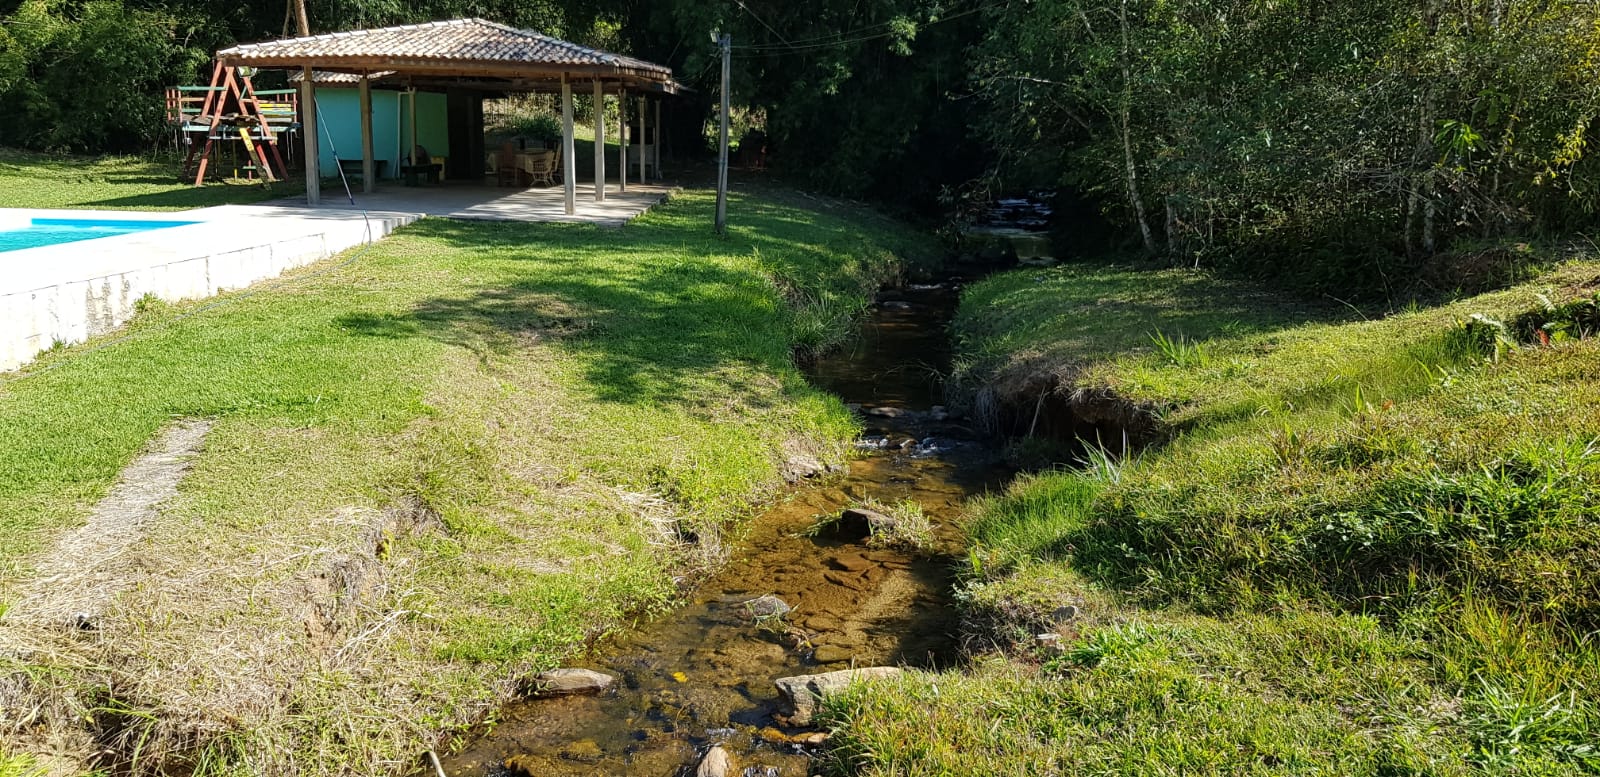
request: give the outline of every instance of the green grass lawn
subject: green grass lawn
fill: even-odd
[[[181,181],[182,159],[173,157],[70,157],[0,149],[0,207],[171,211],[230,204],[245,204],[289,196],[303,192],[303,182],[297,179],[266,186],[259,183],[240,180],[214,182],[198,188]]]
[[[494,224],[425,220],[365,250],[292,273],[281,283],[216,307],[155,307],[134,320],[126,340],[96,351],[94,342],[52,353],[23,373],[0,376],[0,555],[7,603],[26,589],[35,561],[84,516],[152,436],[177,419],[206,418],[215,423],[192,470],[133,551],[138,560],[103,617],[105,638],[88,642],[11,621],[0,643],[47,644],[48,650],[3,651],[13,701],[41,711],[39,721],[8,721],[13,737],[40,725],[59,733],[96,720],[120,757],[138,752],[146,767],[195,773],[319,774],[404,771],[436,738],[477,720],[533,669],[549,666],[635,615],[661,608],[675,597],[673,577],[717,561],[722,538],[782,483],[780,468],[798,453],[841,462],[856,424],[838,400],[810,387],[792,364],[792,351],[832,338],[904,262],[934,256],[921,237],[854,207],[768,195],[736,197],[729,237],[711,234],[712,195],[693,190],[620,230],[577,225]]]
[[[1600,363],[1597,264],[1578,261],[1516,288],[1372,320],[1276,325],[1194,299],[1243,299],[1238,288],[1197,275],[1069,268],[1051,272],[1036,294],[1016,274],[983,284],[963,301],[963,322],[998,314],[1000,326],[962,329],[968,356],[1006,352],[1008,342],[1054,354],[1064,393],[1086,392],[1151,409],[1165,427],[1168,441],[1125,460],[1095,455],[1084,467],[1023,477],[1004,494],[973,506],[964,598],[969,637],[1006,649],[1012,660],[981,662],[972,672],[915,677],[899,688],[852,695],[835,706],[838,771],[870,774],[1592,774],[1600,765],[1600,645]],[[1059,650],[1034,640],[1048,630],[1062,634]],[[1078,616],[1057,624],[1051,614],[1069,604]],[[1121,320],[1104,312],[1131,308],[1147,311]],[[995,291],[1009,289],[1023,301],[1015,308]],[[1049,289],[1066,290],[1052,306]]]
[[[1055,371],[1070,379],[1102,358],[1149,348],[1154,333],[1187,340],[1203,333],[1245,334],[1280,329],[1288,325],[1330,315],[1324,308],[1300,309],[1248,285],[1181,270],[1148,271],[1116,266],[1069,265],[1046,269],[1029,269],[997,274],[967,288],[953,328],[958,354],[955,379],[967,386],[992,385],[1003,391],[1026,383],[1041,371]]]

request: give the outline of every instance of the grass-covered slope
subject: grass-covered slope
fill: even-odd
[[[1073,266],[1048,269],[1026,269],[994,275],[966,289],[953,329],[958,348],[958,380],[971,387],[992,386],[1002,392],[1016,390],[1044,375],[1070,380],[1100,359],[1149,347],[1155,332],[1184,341],[1201,334],[1243,334],[1281,328],[1306,318],[1281,301],[1250,286],[1179,270],[1148,271],[1116,266]]]
[[[1374,320],[1240,328],[1230,314],[1187,328],[1181,344],[1151,337],[1161,313],[1073,343],[1049,343],[1045,332],[1090,332],[1089,317],[1135,290],[1158,298],[1162,276],[1118,271],[1053,270],[1046,284],[1071,289],[1054,309],[1041,295],[1007,332],[968,334],[967,344],[1043,337],[1058,359],[1062,393],[1091,393],[1143,408],[1162,426],[1168,441],[1125,460],[1099,456],[1085,469],[1033,475],[973,510],[966,607],[974,641],[1010,647],[1018,660],[959,675],[915,679],[897,692],[852,697],[836,710],[845,726],[837,757],[869,774],[1026,773],[1227,774],[1585,774],[1600,768],[1600,506],[1600,413],[1599,266],[1580,261],[1522,287]],[[964,301],[963,321],[1018,314],[982,288]],[[917,740],[964,744],[916,750],[903,742],[912,730],[934,732]],[[1185,276],[1174,295],[1187,299],[1204,276]],[[1034,638],[1059,631],[1060,649]]]
[[[889,221],[816,201],[800,206],[774,195],[736,198],[730,237],[710,233],[711,196],[691,191],[625,228],[423,221],[368,249],[295,272],[282,283],[212,304],[159,307],[140,314],[124,341],[54,352],[21,374],[0,375],[0,599],[10,610],[0,622],[0,687],[7,709],[32,711],[3,718],[4,737],[52,758],[110,751],[99,765],[200,774],[388,774],[408,768],[437,735],[476,720],[532,669],[551,665],[636,612],[661,606],[674,596],[674,578],[716,558],[719,538],[805,458],[838,463],[856,426],[839,401],[809,387],[792,363],[792,352],[834,335],[839,317],[864,306],[878,283],[929,247]],[[34,574],[158,431],[183,418],[215,423],[176,494],[95,584],[99,602],[90,636],[30,620],[23,604],[43,594]]]

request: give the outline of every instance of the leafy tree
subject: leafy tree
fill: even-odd
[[[1569,229],[1592,218],[1596,185],[1585,147],[1600,96],[1596,57],[1600,12],[1577,0],[1403,0],[1013,0],[988,12],[986,37],[975,51],[972,83],[989,105],[979,126],[1018,177],[1020,167],[1047,167],[1059,183],[1098,198],[1110,220],[1126,226],[1147,252],[1179,262],[1212,263],[1256,273],[1293,277],[1308,284],[1386,286],[1462,236],[1485,237]]]
[[[949,3],[936,0],[825,0],[806,4],[763,0],[684,0],[668,3],[625,0],[592,9],[597,15],[626,20],[620,29],[631,51],[670,64],[703,100],[690,114],[695,122],[708,120],[718,92],[719,58],[709,33],[720,30],[733,36],[732,92],[735,102],[765,115],[775,167],[823,191],[932,205],[941,186],[976,176],[985,169],[987,156],[969,141],[972,103],[950,98],[965,86],[965,52],[980,36],[976,1]]]
[[[162,86],[193,70],[207,54],[178,40],[179,20],[166,13],[128,8],[119,0],[93,0],[77,5],[51,0],[26,0],[0,26],[0,113],[8,117],[0,126],[0,143],[65,150],[127,149],[140,146],[157,132],[163,120]]]

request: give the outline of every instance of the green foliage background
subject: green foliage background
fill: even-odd
[[[1412,276],[1435,278],[1444,291],[1471,273],[1434,257],[1469,253],[1483,242],[1568,234],[1591,226],[1600,193],[1588,146],[1600,96],[1600,9],[1580,0],[878,0],[787,3],[777,0],[495,0],[491,2],[354,0],[310,4],[314,32],[478,15],[666,63],[693,89],[668,112],[671,135],[693,151],[717,98],[718,55],[709,33],[732,33],[734,102],[765,121],[773,167],[811,188],[944,214],[958,204],[1029,186],[1055,187],[1074,203],[1074,235],[1107,230],[1120,245],[1176,265],[1209,266],[1323,291],[1330,288],[1402,296]],[[210,52],[228,44],[279,37],[288,30],[284,6],[195,0],[30,0],[0,11],[0,144],[36,149],[102,152],[147,148],[160,138],[161,86],[202,78]]]
[[[1466,239],[1557,233],[1588,225],[1595,214],[1596,168],[1585,152],[1597,106],[1597,12],[1592,4],[1571,1],[1489,0],[1446,4],[1432,0],[1286,0],[1036,0],[1022,14],[1015,3],[986,13],[988,32],[974,59],[973,84],[992,106],[980,128],[1015,169],[1092,194],[1112,220],[1138,234],[1144,250],[1183,264],[1207,264],[1293,280],[1310,288],[1391,288],[1431,257]]]

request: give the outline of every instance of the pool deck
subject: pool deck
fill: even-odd
[[[411,187],[384,183],[372,194],[354,193],[354,203],[337,187],[323,189],[321,204],[312,210],[318,211],[366,209],[469,220],[532,222],[583,223],[619,228],[666,199],[674,189],[672,185],[630,183],[627,192],[621,192],[615,183],[608,183],[605,202],[595,202],[593,183],[581,183],[576,188],[575,213],[565,213],[562,187],[504,188],[481,183],[447,181],[437,185]],[[278,206],[308,209],[304,195],[270,203]]]

